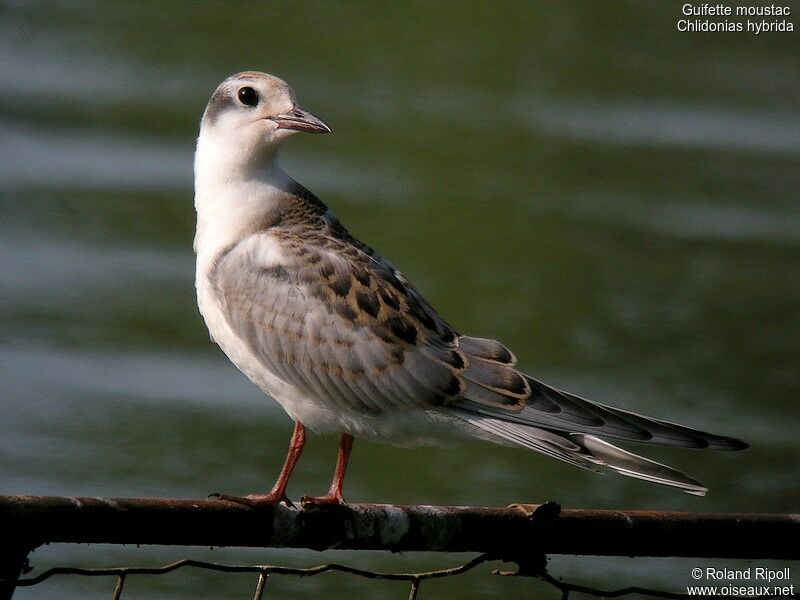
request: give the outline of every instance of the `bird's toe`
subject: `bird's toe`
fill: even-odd
[[[310,506],[319,506],[342,505],[347,504],[341,494],[326,494],[328,495],[318,497],[310,496],[303,496],[301,500],[301,504],[303,507]]]
[[[295,507],[294,503],[284,494],[252,494],[244,496],[238,496],[218,493],[214,493],[208,497],[251,507],[256,508],[263,506],[274,506],[283,503],[290,507]]]

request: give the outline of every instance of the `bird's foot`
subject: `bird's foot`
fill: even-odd
[[[341,505],[345,505],[346,503],[341,493],[330,493],[322,497],[303,496],[301,500],[301,504],[303,507],[310,506],[322,506]]]
[[[208,496],[211,498],[222,500],[255,508],[263,506],[276,506],[282,502],[290,507],[295,507],[294,503],[283,493],[280,494],[271,492],[267,494],[252,494],[244,496],[238,496],[218,493],[214,493]]]

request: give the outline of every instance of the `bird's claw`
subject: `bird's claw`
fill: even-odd
[[[264,495],[252,494],[244,496],[238,496],[219,493],[214,493],[209,495],[210,498],[226,501],[247,506],[253,508],[257,508],[261,506],[275,506],[281,503],[285,503],[288,507],[295,508],[294,503],[284,494],[269,493]]]
[[[303,507],[310,506],[320,506],[343,505],[347,504],[341,494],[329,494],[319,497],[307,496],[303,496],[300,502]]]

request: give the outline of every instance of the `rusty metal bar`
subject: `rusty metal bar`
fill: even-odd
[[[511,560],[543,554],[800,559],[800,514],[732,514],[563,509],[552,503],[541,505],[514,505],[504,508],[417,506],[362,504],[299,509],[284,506],[253,508],[221,500],[0,496],[0,532],[5,544],[30,548],[46,543],[93,543],[268,547],[410,551],[482,552]]]

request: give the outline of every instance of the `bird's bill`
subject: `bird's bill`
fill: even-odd
[[[270,117],[277,125],[279,129],[287,129],[312,133],[330,133],[331,129],[326,123],[311,113],[299,107],[295,107],[290,111],[283,114]]]

